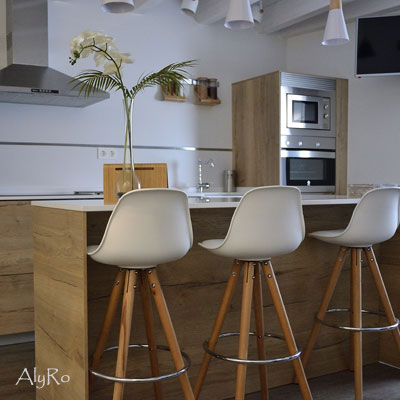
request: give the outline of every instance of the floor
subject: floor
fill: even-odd
[[[400,369],[393,368],[383,364],[374,364],[364,367],[364,400],[400,400]],[[353,374],[349,371],[342,372],[309,380],[310,388],[312,392],[314,400],[354,400],[353,385]],[[276,388],[270,390],[269,400],[291,400],[302,399],[299,389],[297,385],[288,385]],[[246,396],[246,400],[259,400],[262,398],[258,392],[250,395]]]

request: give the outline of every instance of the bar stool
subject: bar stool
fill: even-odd
[[[235,212],[225,239],[205,240],[199,245],[218,255],[235,259],[219,311],[210,337],[203,345],[205,352],[194,390],[195,398],[198,399],[212,356],[230,362],[237,363],[236,400],[243,400],[245,395],[246,373],[248,364],[258,365],[263,400],[268,399],[268,389],[266,371],[266,364],[287,361],[291,361],[300,384],[300,388],[304,399],[312,399],[300,357],[301,353],[297,348],[271,262],[271,257],[287,254],[295,250],[304,238],[305,231],[300,192],[297,188],[278,186],[255,188],[245,194]],[[243,286],[240,327],[240,332],[220,333],[241,271],[244,265]],[[261,268],[263,270],[282,329],[284,337],[264,332]],[[276,359],[265,359],[264,337],[270,337],[286,340],[289,351],[289,356]],[[218,339],[239,335],[238,359],[214,353]],[[257,340],[258,360],[248,360],[248,348],[249,336],[256,336]],[[250,332],[250,324],[252,297],[253,297],[256,326],[256,332]]]
[[[194,397],[187,373],[190,363],[189,357],[180,350],[179,346],[156,270],[157,264],[172,262],[184,256],[192,245],[193,237],[187,197],[183,191],[167,189],[144,189],[129,192],[121,197],[109,219],[103,238],[99,246],[88,246],[88,255],[97,262],[120,267],[114,283],[107,310],[93,356],[90,371],[91,375],[90,383],[93,384],[93,375],[114,382],[113,400],[122,400],[125,383],[154,382],[155,398],[159,400],[162,398],[160,380],[179,377],[186,400],[193,400]],[[128,349],[137,348],[148,348],[151,362],[152,378],[135,379],[126,377]],[[148,344],[129,344],[135,288],[139,280],[143,307]],[[123,296],[119,342],[118,346],[105,348],[115,313],[123,286]],[[150,287],[169,347],[157,346],[155,342],[151,300],[149,293]],[[115,376],[105,375],[97,371],[103,352],[112,350],[118,350]],[[159,376],[157,349],[170,351],[177,371],[167,375]]]
[[[304,367],[307,364],[322,324],[335,328],[350,331],[352,336],[354,368],[355,400],[363,399],[362,358],[362,332],[378,332],[391,330],[400,353],[400,342],[399,321],[394,314],[378,265],[372,246],[390,239],[395,233],[399,225],[399,212],[400,188],[379,188],[367,192],[361,199],[354,211],[350,222],[344,230],[321,231],[315,232],[309,235],[320,240],[340,246],[335,265],[319,310],[316,315],[314,325],[307,345],[302,357]],[[361,271],[361,250],[365,253],[385,314],[362,310]],[[346,309],[342,308],[328,309],[334,291],[345,260],[346,254],[350,248],[351,254],[351,306]],[[380,327],[362,327],[362,313],[369,313],[383,315],[388,319],[389,325]],[[326,313],[349,312],[351,317],[351,327],[341,326],[324,321]]]

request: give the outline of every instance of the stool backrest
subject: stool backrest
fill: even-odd
[[[103,263],[122,266],[140,266],[155,265],[172,261],[183,257],[193,244],[193,236],[187,197],[185,193],[179,190],[165,189],[143,189],[129,192],[121,197],[110,217],[102,240],[99,246],[97,254],[101,259]]]
[[[305,228],[301,200],[301,193],[297,188],[284,186],[269,186],[256,188],[246,193],[242,199],[233,216],[228,233],[222,246],[231,249],[233,253],[240,254],[242,259],[267,259],[273,256],[290,253],[298,247],[304,238]]]
[[[362,197],[355,209],[349,224],[344,233],[349,238],[354,238],[354,242],[365,243],[379,243],[390,239],[395,233],[399,225],[400,188],[394,187],[386,187],[371,190]]]

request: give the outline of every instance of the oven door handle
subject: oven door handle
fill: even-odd
[[[330,151],[326,152],[322,151],[304,150],[283,150],[282,148],[281,153],[281,158],[316,158],[331,159],[335,159],[335,152]]]

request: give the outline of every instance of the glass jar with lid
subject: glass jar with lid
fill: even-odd
[[[208,97],[212,99],[217,100],[218,98],[217,89],[219,85],[218,80],[215,78],[209,78],[208,81]]]

